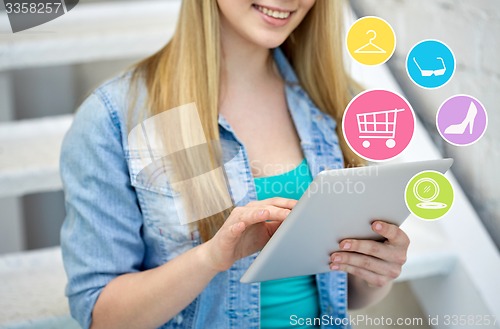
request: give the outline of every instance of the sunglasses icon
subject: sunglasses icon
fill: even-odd
[[[437,57],[436,59],[440,60],[442,64],[443,68],[435,70],[423,70],[418,63],[415,57],[413,57],[413,60],[417,66],[420,71],[422,76],[425,77],[429,77],[433,75],[438,76],[440,76],[444,75],[446,71],[446,67],[444,61],[441,57]]]

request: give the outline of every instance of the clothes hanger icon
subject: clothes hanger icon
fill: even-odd
[[[442,64],[442,68],[441,69],[433,70],[426,70],[421,68],[417,61],[415,57],[413,57],[413,60],[420,71],[423,78],[424,77],[428,77],[433,75],[437,76],[441,76],[445,74],[446,70],[446,66],[444,61],[443,58],[439,57],[435,58],[439,60],[440,60]]]
[[[369,30],[365,33],[368,35],[370,33],[374,35],[370,38],[368,43],[354,51],[354,53],[363,54],[385,54],[386,52],[387,51],[373,43],[373,40],[375,40],[377,36],[377,32],[373,30]]]

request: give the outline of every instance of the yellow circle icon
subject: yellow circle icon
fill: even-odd
[[[359,19],[351,26],[347,35],[346,40],[347,48],[353,59],[362,64],[371,66],[383,64],[393,55],[396,47],[396,39],[394,31],[391,25],[386,21],[378,17],[368,16]]]

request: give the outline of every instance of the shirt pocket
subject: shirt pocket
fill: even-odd
[[[145,166],[142,165],[133,154],[127,154],[127,160],[129,167],[131,184],[135,189],[138,201],[143,217],[144,224],[143,233],[146,240],[163,254],[164,261],[167,261],[185,252],[197,244],[198,238],[198,232],[195,225],[182,224],[182,201],[179,193],[173,189],[165,172],[167,169],[161,159],[152,162]]]
[[[140,151],[128,151],[126,155],[129,168],[130,178],[132,186],[154,192],[171,197],[175,197],[179,195],[172,187],[167,173],[170,170],[168,161],[166,161],[166,157],[159,157],[152,159]]]

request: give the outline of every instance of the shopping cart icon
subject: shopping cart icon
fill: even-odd
[[[394,140],[396,132],[397,118],[399,112],[405,111],[404,107],[403,109],[398,109],[364,113],[356,114],[359,132],[359,139],[365,139],[362,143],[363,148],[369,148],[371,144],[369,139],[386,139],[386,146],[391,149],[395,147],[396,141]]]

